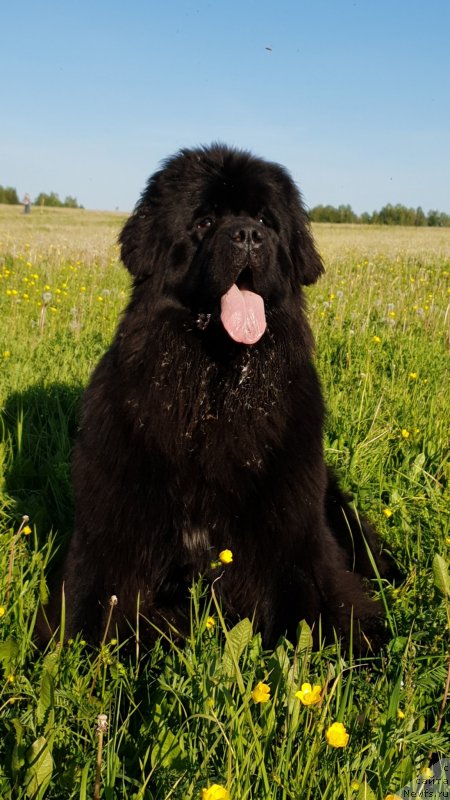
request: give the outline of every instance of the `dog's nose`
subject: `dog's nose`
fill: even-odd
[[[235,230],[231,231],[230,238],[237,247],[250,250],[259,248],[263,242],[263,233],[261,229],[252,225],[244,225],[236,228]]]

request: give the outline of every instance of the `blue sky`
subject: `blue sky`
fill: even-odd
[[[221,140],[287,165],[301,189],[307,205],[349,203],[357,212],[374,210],[389,202],[450,212],[450,3],[446,0],[199,0],[122,0],[65,2],[22,0],[2,4],[0,11],[1,44],[0,184],[15,186],[20,194],[56,191],[62,197],[73,194],[86,208],[131,210],[148,177],[163,158],[181,147]]]

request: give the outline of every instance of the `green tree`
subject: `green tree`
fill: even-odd
[[[41,192],[36,198],[33,205],[40,205],[50,207],[62,207],[62,202],[60,199],[58,194],[54,192],[49,193],[45,193]]]
[[[83,207],[79,205],[77,199],[74,197],[70,196],[66,196],[64,202],[63,201],[63,206],[69,208],[80,208]]]
[[[12,187],[6,187],[0,186],[0,203],[4,204],[15,205],[20,204],[16,189]]]

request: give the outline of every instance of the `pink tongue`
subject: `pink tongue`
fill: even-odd
[[[249,290],[240,290],[235,283],[221,299],[221,321],[226,331],[233,340],[240,343],[250,345],[256,343],[264,334],[266,327],[266,323],[263,298],[259,295]]]

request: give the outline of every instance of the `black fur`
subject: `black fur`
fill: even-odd
[[[334,630],[348,638],[353,614],[355,631],[360,627],[370,637],[378,634],[381,622],[380,607],[368,597],[363,577],[373,575],[365,539],[382,574],[387,566],[371,526],[359,522],[324,463],[322,443],[324,411],[320,385],[312,359],[313,339],[305,314],[301,286],[315,281],[323,271],[299,193],[285,169],[239,151],[218,145],[176,154],[150,181],[120,237],[123,262],[135,278],[133,292],[113,343],[95,371],[85,395],[80,430],[74,453],[75,529],[63,570],[67,612],[66,636],[81,630],[94,641],[102,635],[111,594],[119,598],[114,620],[127,634],[136,623],[137,601],[142,619],[166,628],[168,622],[182,632],[186,625],[189,585],[200,574],[210,574],[210,564],[224,548],[232,550],[234,559],[217,584],[229,620],[252,616],[267,645],[286,632],[293,638],[299,621],[304,618],[332,640]],[[255,345],[234,343],[220,322],[220,297],[240,279],[264,299],[268,330]],[[236,231],[250,231],[256,246],[236,246]],[[152,640],[152,624],[140,622]],[[59,613],[53,608],[49,618],[56,625]]]

